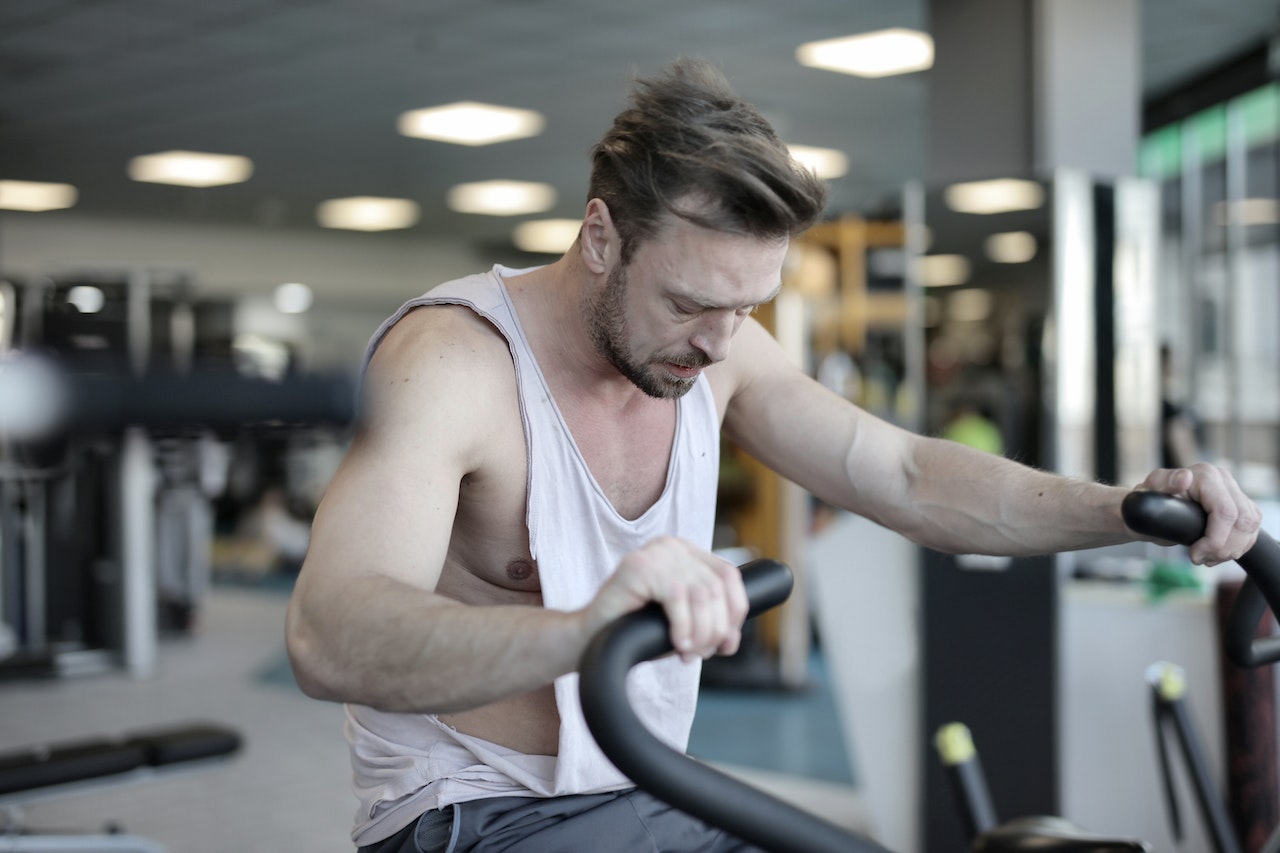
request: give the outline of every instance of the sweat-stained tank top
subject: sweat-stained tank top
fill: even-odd
[[[639,518],[629,521],[618,514],[593,477],[548,389],[502,281],[526,271],[495,266],[491,271],[446,283],[408,302],[382,324],[369,343],[365,365],[388,330],[410,310],[424,305],[463,304],[490,322],[506,338],[513,358],[528,454],[527,523],[530,552],[538,564],[544,607],[568,611],[585,607],[625,554],[659,535],[676,535],[704,548],[711,548],[719,462],[719,421],[709,384],[704,375],[677,404],[677,424],[665,487],[657,501]],[[599,751],[582,717],[576,673],[557,678],[554,688],[560,719],[558,756],[527,755],[453,730],[434,715],[388,713],[357,705],[347,705],[345,732],[351,748],[355,792],[360,802],[352,837],[358,846],[390,836],[427,810],[476,799],[503,796],[544,797],[615,790],[631,784]],[[696,703],[700,664],[670,657],[636,667],[627,686],[636,712],[654,734],[676,749],[685,750]]]

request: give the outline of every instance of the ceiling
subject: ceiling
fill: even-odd
[[[410,232],[478,242],[505,241],[514,222],[505,218],[449,213],[442,201],[450,185],[495,177],[545,181],[557,187],[560,202],[550,215],[577,217],[584,199],[588,150],[623,104],[627,83],[635,73],[652,73],[678,54],[702,56],[722,65],[738,89],[772,120],[786,142],[840,148],[850,156],[850,173],[833,185],[831,211],[867,211],[924,170],[927,72],[872,81],[800,67],[792,57],[801,42],[893,26],[927,28],[927,2],[913,0],[649,0],[643,3],[600,0],[5,0],[0,5],[0,178],[68,182],[79,187],[78,212],[95,215],[251,223],[269,227],[314,227],[315,205],[326,198],[373,195],[413,198],[423,206],[423,220]],[[1161,94],[1280,31],[1275,0],[1143,0],[1143,66],[1145,94]],[[536,138],[475,149],[398,136],[394,121],[403,110],[471,99],[540,110],[548,128]],[[124,175],[128,158],[173,148],[248,155],[256,165],[246,184],[197,190],[131,182]]]

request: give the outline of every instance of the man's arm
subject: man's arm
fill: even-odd
[[[931,548],[953,552],[1023,555],[1103,546],[1136,539],[1123,522],[1119,503],[1128,490],[1065,478],[948,441],[915,435],[868,414],[826,389],[789,364],[777,344],[759,324],[749,320],[734,343],[725,426],[728,435],[763,462],[833,504],[865,516]],[[1141,487],[1192,497],[1211,513],[1208,534],[1190,550],[1193,560],[1213,564],[1238,556],[1254,542],[1261,515],[1226,472],[1206,464],[1186,469],[1153,472]]]
[[[358,434],[327,489],[313,523],[311,543],[289,607],[286,630],[289,655],[301,688],[312,697],[370,705],[384,710],[440,713],[469,709],[540,687],[575,669],[589,639],[609,621],[652,600],[663,603],[673,624],[672,639],[687,656],[734,652],[747,606],[736,567],[677,539],[661,538],[628,555],[586,610],[565,613],[534,606],[465,606],[435,592],[448,550],[463,477],[484,467],[495,424],[516,418],[514,377],[507,346],[486,324],[463,309],[419,309],[400,321],[382,342],[365,378],[366,401]]]
[[[448,548],[462,478],[483,464],[484,442],[495,414],[495,395],[514,392],[506,349],[480,321],[458,309],[414,311],[391,329],[368,368],[360,429],[316,512],[310,547],[289,607],[286,638],[294,670],[304,691],[318,698],[363,703],[386,710],[438,712],[468,708],[544,685],[573,666],[572,649],[580,647],[587,627],[579,616],[519,606],[466,607],[435,593]]]

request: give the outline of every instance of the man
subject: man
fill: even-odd
[[[788,242],[822,214],[826,189],[792,160],[767,123],[707,64],[680,61],[663,77],[638,83],[631,103],[593,153],[592,177],[579,240],[558,262],[526,271],[502,268],[439,286],[388,319],[370,345],[362,426],[320,506],[288,619],[289,648],[299,683],[310,696],[345,702],[360,810],[352,839],[368,851],[467,850],[746,850],[741,844],[636,792],[598,752],[582,720],[573,671],[591,635],[616,617],[654,600],[665,606],[678,655],[637,668],[632,687],[638,714],[669,743],[684,748],[695,701],[700,658],[737,649],[746,603],[737,570],[709,552],[721,433],[824,500],[870,518],[930,547],[967,553],[1024,554],[1100,546],[1132,539],[1119,514],[1124,490],[1066,480],[948,442],[917,437],[868,415],[796,370],[750,313],[778,293]],[[1209,533],[1190,552],[1201,563],[1232,559],[1253,543],[1260,515],[1224,471],[1199,467],[1152,473],[1144,487],[1192,496],[1210,511]]]

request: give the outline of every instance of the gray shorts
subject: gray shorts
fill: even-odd
[[[613,793],[552,798],[505,797],[461,803],[444,810],[427,812],[417,821],[386,840],[361,848],[359,853],[583,853],[588,850],[615,853],[762,853],[756,848],[702,822],[641,791],[632,789]]]

